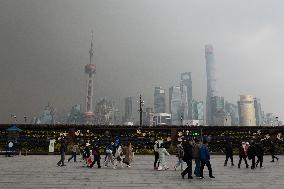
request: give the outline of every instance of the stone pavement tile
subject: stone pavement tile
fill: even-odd
[[[141,189],[148,188],[175,189],[183,188],[202,189],[261,189],[272,188],[270,189],[284,188],[283,174],[284,172],[284,156],[280,156],[280,161],[277,163],[270,163],[271,157],[265,155],[264,162],[265,169],[256,168],[255,170],[247,169],[243,166],[239,170],[236,166],[232,166],[223,167],[224,160],[224,156],[213,156],[211,161],[213,169],[213,173],[216,178],[211,180],[208,176],[208,171],[206,166],[204,172],[205,179],[201,180],[195,177],[194,180],[182,179],[180,175],[180,170],[174,171],[173,168],[176,162],[176,157],[172,156],[169,159],[170,170],[166,171],[157,171],[153,170],[153,156],[135,156],[135,160],[131,168],[119,168],[115,170],[111,168],[93,169],[83,167],[80,162],[76,163],[72,162],[66,163],[67,167],[57,167],[56,164],[60,157],[51,155],[47,156],[18,156],[10,158],[0,156],[0,189],[21,188],[99,188],[103,189],[128,188],[137,188]],[[234,157],[235,164],[237,164],[238,156]]]

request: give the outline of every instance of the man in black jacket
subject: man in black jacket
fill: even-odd
[[[257,168],[258,164],[260,164],[260,168],[263,168],[263,164],[262,166],[264,153],[264,148],[260,141],[258,141],[255,145],[256,154],[257,158],[256,165]]]
[[[249,161],[250,160],[252,160],[251,169],[255,169],[255,163],[256,149],[254,141],[251,141],[251,145],[249,146],[247,152]]]
[[[188,179],[193,179],[192,174],[192,145],[190,140],[186,141],[183,148],[184,148],[184,152],[183,161],[186,162],[187,166],[187,167],[181,174],[181,175],[184,180],[184,177],[187,173],[188,175]]]
[[[59,166],[66,166],[64,163],[65,159],[65,155],[67,148],[65,139],[63,139],[61,140],[60,151],[61,158],[60,161],[56,164]]]
[[[275,156],[275,145],[274,141],[271,140],[270,145],[270,149],[269,150],[271,154],[272,158],[272,161],[270,162],[274,162],[274,158],[275,159],[278,161],[279,158]]]
[[[224,150],[226,157],[224,164],[224,166],[227,166],[228,159],[230,158],[231,162],[231,166],[234,166],[233,159],[233,150],[232,143],[229,141],[228,141],[225,147],[225,150]]]

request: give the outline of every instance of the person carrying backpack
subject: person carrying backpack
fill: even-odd
[[[177,145],[176,154],[177,158],[178,156],[178,161],[176,165],[175,164],[174,168],[176,171],[178,167],[181,166],[181,170],[183,171],[183,159],[182,161],[184,154],[184,150],[182,145],[182,141],[179,141],[181,142]]]

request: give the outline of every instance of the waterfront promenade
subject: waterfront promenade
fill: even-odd
[[[235,166],[223,167],[224,156],[218,155],[213,156],[211,161],[213,169],[213,173],[216,178],[211,180],[208,176],[208,172],[206,166],[204,173],[205,179],[201,180],[196,177],[192,180],[182,179],[180,175],[180,171],[175,171],[172,169],[176,159],[175,155],[170,157],[170,170],[166,171],[153,171],[153,156],[135,156],[135,160],[131,168],[117,169],[108,168],[96,169],[84,168],[80,162],[76,163],[72,162],[66,163],[67,167],[57,167],[56,164],[60,157],[53,155],[31,156],[16,156],[11,158],[0,156],[0,189],[29,188],[85,188],[106,189],[153,188],[176,189],[182,188],[193,189],[267,189],[265,188],[279,189],[284,188],[284,156],[280,156],[279,163],[270,163],[270,156],[265,156],[264,161],[264,169],[257,168],[256,170],[247,169],[243,166],[240,170]],[[238,157],[235,155],[235,164],[237,164]]]

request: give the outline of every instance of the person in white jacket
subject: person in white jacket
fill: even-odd
[[[122,155],[123,157],[123,151],[121,145],[118,145],[116,149],[115,155],[116,163],[114,167],[114,170],[118,165],[119,163],[122,169],[123,167],[124,169],[123,164],[123,160],[122,162],[123,158]]]
[[[158,169],[159,171],[164,169],[165,170],[169,169],[168,165],[167,167],[166,157],[164,156],[168,155],[166,156],[170,156],[170,155],[165,148],[165,146],[163,142],[160,146],[159,150],[158,148],[159,156],[159,165]]]

